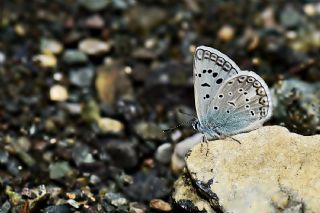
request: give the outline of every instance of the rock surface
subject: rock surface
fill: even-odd
[[[234,138],[241,141],[241,145],[229,138],[207,143],[201,143],[197,145],[187,154],[186,159],[187,168],[196,187],[209,201],[213,208],[218,208],[225,212],[292,212],[293,209],[298,210],[293,212],[317,212],[320,208],[320,160],[320,135],[310,136],[303,136],[290,132],[285,128],[277,126],[267,126],[251,132],[234,136]]]

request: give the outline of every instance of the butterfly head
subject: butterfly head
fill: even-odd
[[[200,123],[198,119],[197,119],[193,121],[192,126],[195,130],[200,131]]]

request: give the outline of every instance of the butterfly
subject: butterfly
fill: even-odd
[[[242,71],[228,56],[213,48],[204,46],[197,47],[194,55],[193,66],[194,90],[195,102],[197,117],[192,124],[193,128],[204,134],[206,141],[228,137],[236,134],[250,131],[258,128],[272,116],[272,102],[269,88],[263,79],[258,75],[251,71]]]

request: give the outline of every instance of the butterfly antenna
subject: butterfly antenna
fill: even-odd
[[[179,125],[175,126],[175,127],[163,130],[163,132],[169,132],[170,130],[170,132],[182,126],[181,125],[180,123]]]

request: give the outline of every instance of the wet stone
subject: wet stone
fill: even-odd
[[[171,143],[165,143],[161,145],[157,148],[155,155],[155,159],[159,162],[166,164],[170,162],[173,151],[173,148]]]
[[[131,202],[129,205],[129,212],[132,213],[143,213],[147,212],[147,210],[146,206],[140,203],[136,202]]]
[[[145,140],[163,140],[165,139],[165,135],[163,132],[163,131],[157,124],[148,122],[141,122],[137,124],[136,123],[135,130],[137,134],[138,135]]]
[[[94,71],[93,67],[82,67],[84,68],[71,69],[70,72],[70,79],[71,83],[77,86],[82,87],[87,87],[91,85],[93,77],[94,77]]]
[[[86,38],[79,43],[79,50],[87,54],[88,55],[99,55],[105,53],[109,51],[111,47],[109,43],[106,42],[99,39],[93,38]]]
[[[88,27],[90,28],[99,29],[103,27],[105,23],[104,22],[103,18],[101,16],[97,15],[94,15],[92,16],[88,18],[87,18],[85,22]]]
[[[63,48],[62,44],[58,41],[53,39],[43,38],[40,43],[40,48],[42,52],[42,53],[47,54],[60,54],[62,52]]]
[[[91,1],[84,0],[80,0],[79,2],[81,6],[82,6],[88,10],[94,12],[99,11],[104,9],[109,5],[110,1],[108,0],[89,0]]]
[[[44,213],[70,213],[71,211],[69,207],[65,205],[58,205],[54,206],[49,206],[44,209]]]
[[[62,102],[67,100],[68,98],[68,92],[66,88],[64,86],[60,85],[56,84],[58,85],[53,85],[50,89],[50,99],[53,101]]]
[[[102,132],[104,133],[119,134],[124,130],[124,126],[120,121],[110,118],[100,118],[98,121],[98,125]]]
[[[290,28],[291,27],[296,27],[299,23],[300,25],[302,17],[301,15],[294,7],[290,6],[286,6],[282,12],[281,12],[280,16],[280,20],[283,26]]]
[[[116,166],[122,168],[127,169],[131,169],[138,165],[138,157],[136,149],[136,143],[135,143],[128,141],[129,142],[121,141],[114,140],[112,141],[108,141],[105,147],[106,154],[110,156],[111,163]]]
[[[116,211],[116,212],[127,211],[128,209],[128,201],[122,194],[118,193],[109,192],[105,194],[104,199],[103,206],[107,212]]]
[[[170,212],[172,209],[170,204],[160,199],[152,199],[149,204],[150,208],[158,211],[165,212]]]
[[[76,64],[82,64],[87,62],[88,60],[88,58],[86,54],[78,50],[74,50],[70,49],[65,51],[62,57],[62,60],[67,64],[71,64],[69,65]]]
[[[33,57],[33,61],[36,63],[38,63],[41,67],[46,68],[55,68],[57,64],[57,59],[54,55],[48,54],[40,54],[42,55],[37,55]]]
[[[68,172],[70,172],[70,168],[71,169],[67,161],[62,161],[60,162],[51,163],[49,167],[49,175],[51,179],[59,179],[65,177]]]
[[[11,205],[9,201],[5,201],[0,207],[0,213],[9,213],[10,209],[11,209]]]

